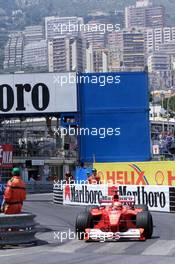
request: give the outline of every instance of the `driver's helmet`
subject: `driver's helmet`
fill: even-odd
[[[121,210],[122,208],[122,203],[120,202],[114,202],[114,208],[118,210]]]

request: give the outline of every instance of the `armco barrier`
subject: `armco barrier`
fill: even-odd
[[[35,183],[27,183],[26,188],[27,186],[27,192],[30,193],[43,193],[52,192],[53,187],[53,183],[41,183],[37,182]]]
[[[160,186],[153,185],[155,186],[146,185],[142,186],[132,185],[121,185],[119,186],[99,185],[88,184],[86,185],[75,184],[69,185],[70,184],[64,185],[55,184],[53,191],[53,202],[55,203],[69,205],[88,205],[88,204],[92,205],[99,204],[99,202],[103,197],[112,195],[114,189],[118,189],[120,195],[127,196],[134,196],[136,203],[143,204],[147,204],[150,210],[154,211],[167,212],[175,212],[175,187],[164,186]]]
[[[35,235],[37,231],[35,225],[36,227],[36,224],[34,220],[35,216],[36,215],[26,213],[11,215],[0,214],[0,247],[7,245],[16,245],[23,244],[36,243],[37,239],[36,241]]]

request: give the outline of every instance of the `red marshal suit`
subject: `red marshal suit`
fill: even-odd
[[[25,184],[21,178],[22,177],[18,176],[15,175],[8,181],[6,189],[4,195],[4,203],[5,201],[4,212],[6,214],[17,214],[21,213],[23,202],[26,198],[26,188]]]

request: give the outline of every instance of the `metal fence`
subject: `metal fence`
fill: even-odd
[[[38,182],[30,184],[29,183],[26,185],[27,189],[27,192],[30,193],[47,193],[52,192],[53,188],[53,183],[46,183],[48,184],[40,183],[36,183]]]
[[[18,119],[9,118],[9,119],[0,120],[0,144],[4,144],[4,143],[13,145],[13,157],[23,157],[27,158],[32,157],[57,157],[70,159],[73,158],[77,158],[77,140],[76,136],[65,135],[63,141],[63,138],[59,133],[54,132],[57,131],[57,126],[56,119],[52,121],[52,122],[49,126],[47,122],[47,118],[30,118],[22,120]]]

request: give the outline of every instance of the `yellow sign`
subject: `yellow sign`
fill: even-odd
[[[94,163],[93,167],[96,169],[101,180],[104,183],[108,182],[108,183],[128,185],[162,185],[175,186],[175,161],[153,161],[149,162],[134,162],[126,163],[128,162],[114,163]]]

